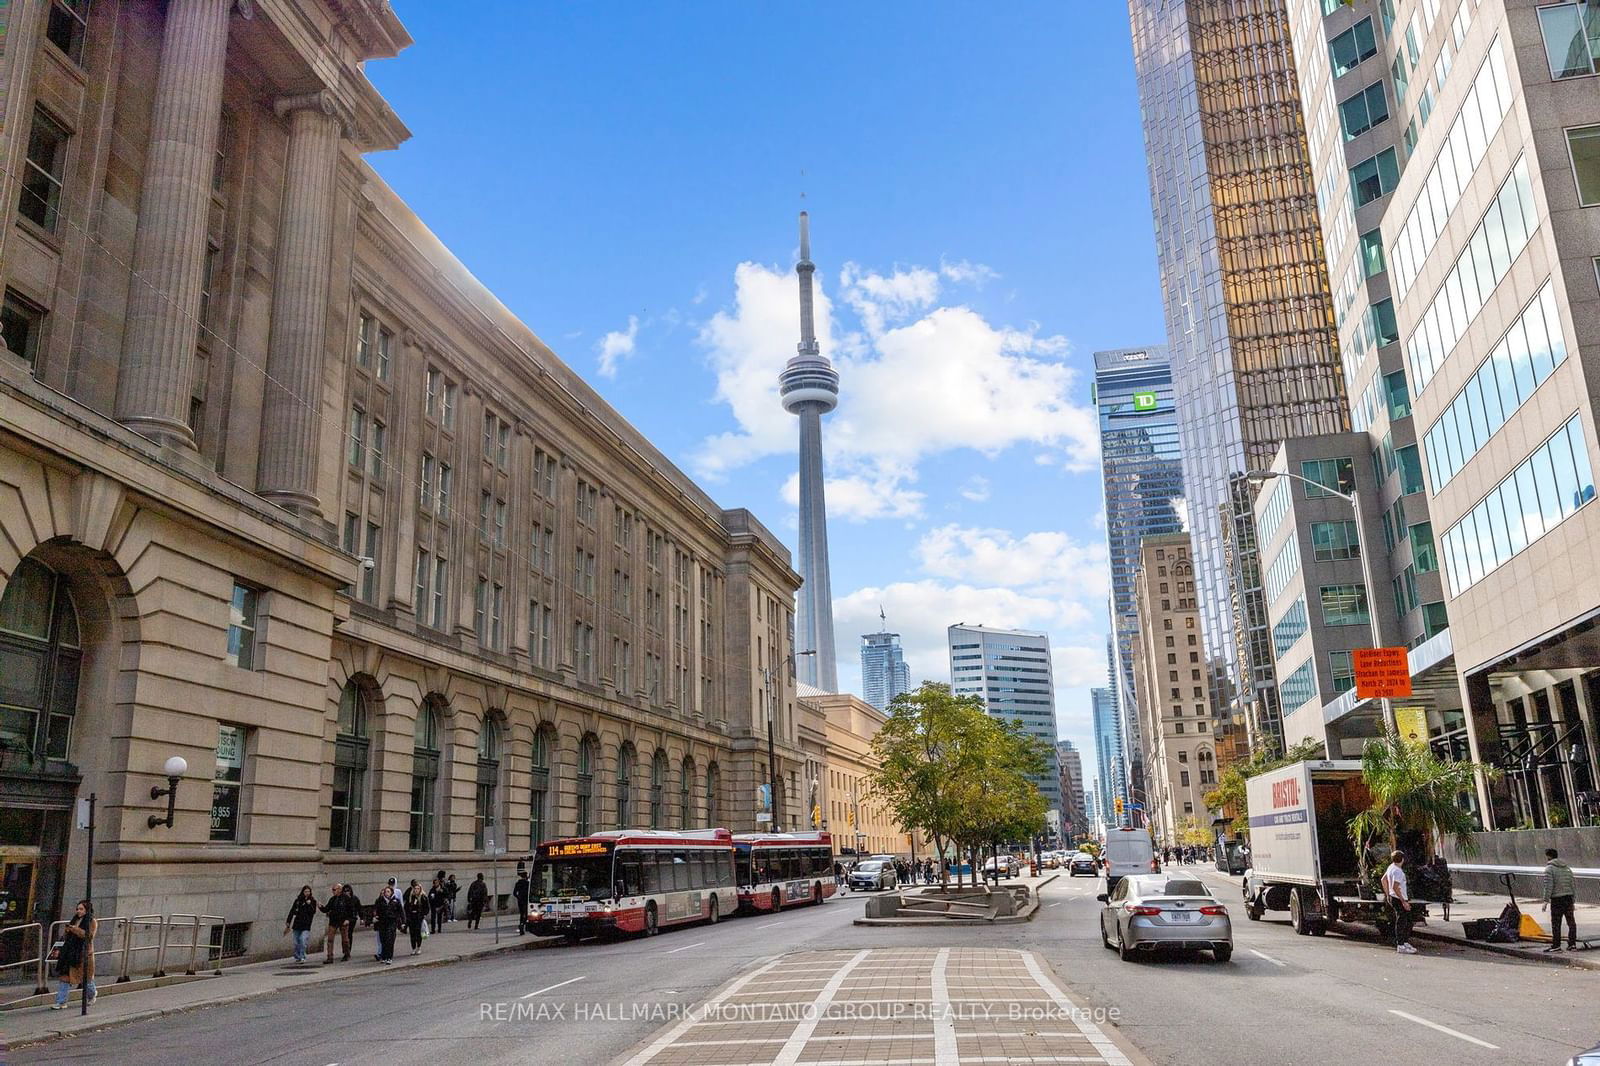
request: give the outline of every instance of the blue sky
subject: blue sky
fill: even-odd
[[[809,209],[821,292],[823,349],[842,369],[841,407],[825,421],[833,578],[842,686],[859,690],[857,635],[875,627],[880,603],[905,641],[913,678],[947,679],[943,626],[961,621],[1048,629],[1056,655],[1060,732],[1092,753],[1087,687],[1104,683],[1104,542],[1089,383],[1092,351],[1163,340],[1148,195],[1124,5],[1103,0],[1005,4],[544,4],[479,0],[468,19],[457,5],[395,0],[415,46],[366,70],[414,134],[398,152],[368,157],[441,239],[545,341],[725,506],[746,506],[792,544],[795,423],[777,405],[775,374],[795,349],[796,212]]]

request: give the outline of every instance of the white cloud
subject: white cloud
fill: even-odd
[[[635,315],[629,315],[627,329],[607,332],[595,345],[599,359],[598,371],[601,376],[612,379],[616,377],[620,363],[634,355],[639,327],[639,318]]]
[[[963,486],[960,491],[962,497],[973,502],[983,502],[989,500],[991,493],[991,485],[989,479],[980,475],[973,475]]]
[[[1190,527],[1189,503],[1187,498],[1182,496],[1172,497],[1172,504],[1178,520],[1180,529],[1187,531]]]
[[[940,275],[947,280],[957,283],[969,283],[980,289],[987,282],[1000,278],[1000,274],[985,264],[975,263],[965,260],[955,262],[941,261]]]
[[[943,578],[1050,592],[1063,601],[1063,619],[1076,623],[1083,619],[1085,605],[1103,602],[1108,592],[1107,552],[1103,543],[1079,543],[1066,533],[1050,531],[1031,532],[1018,537],[1002,530],[966,527],[950,524],[928,531],[915,549],[925,572]]]
[[[855,521],[883,518],[915,518],[921,516],[924,494],[907,488],[893,478],[879,477],[846,476],[825,478],[824,485],[829,520],[841,519]],[[799,501],[798,476],[797,472],[787,479],[781,490],[782,498],[791,506],[797,507]]]
[[[914,482],[920,462],[931,456],[965,447],[991,457],[1018,443],[1040,445],[1062,454],[1058,462],[1072,471],[1091,468],[1098,449],[1095,413],[1080,402],[1077,373],[1063,360],[1069,347],[1064,337],[1043,335],[1035,325],[1022,329],[994,325],[970,308],[939,305],[939,274],[923,267],[899,269],[885,276],[849,265],[841,275],[844,305],[860,324],[859,330],[840,330],[835,307],[824,292],[817,292],[817,329],[823,352],[832,355],[841,375],[840,407],[828,419],[825,437],[830,476],[862,479],[878,487]],[[796,283],[791,273],[749,262],[736,267],[734,307],[716,312],[702,327],[700,337],[717,380],[715,400],[728,406],[738,428],[704,440],[691,463],[700,475],[713,478],[763,457],[794,451],[794,422],[779,404],[777,378],[792,350],[786,339],[799,337]]]

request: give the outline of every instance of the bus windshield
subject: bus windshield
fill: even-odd
[[[580,897],[590,900],[603,900],[612,895],[611,856],[607,855],[552,859],[541,857],[536,863],[533,878],[537,893],[542,898]]]

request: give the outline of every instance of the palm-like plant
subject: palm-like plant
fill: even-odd
[[[1363,778],[1371,796],[1371,806],[1350,821],[1350,831],[1360,850],[1376,839],[1387,839],[1392,846],[1401,827],[1425,828],[1436,841],[1446,836],[1452,837],[1461,855],[1475,854],[1476,846],[1471,834],[1479,827],[1473,815],[1457,803],[1460,793],[1472,791],[1476,772],[1498,777],[1498,771],[1478,763],[1437,758],[1428,745],[1407,741],[1391,728],[1381,737],[1368,742],[1363,755]]]

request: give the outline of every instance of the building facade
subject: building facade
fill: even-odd
[[[887,711],[895,697],[911,690],[908,665],[905,661],[898,633],[879,632],[862,635],[860,653],[863,691],[866,701],[882,711]]]
[[[1123,714],[1123,748],[1119,753],[1127,780],[1134,787],[1143,787],[1142,749],[1139,742],[1131,651],[1135,635],[1133,576],[1138,564],[1139,544],[1143,536],[1182,531],[1183,476],[1171,369],[1164,346],[1095,352],[1094,400],[1098,415],[1106,532],[1111,577],[1114,654],[1113,675],[1109,680]]]
[[[1217,758],[1205,679],[1204,642],[1196,596],[1195,570],[1188,534],[1178,533],[1147,537],[1142,543],[1135,583],[1135,601],[1139,633],[1134,651],[1140,695],[1139,710],[1148,769],[1147,788],[1133,799],[1142,804],[1159,845],[1171,846],[1196,842],[1190,838],[1201,828],[1209,837],[1211,817],[1202,797],[1216,784]]]
[[[1061,829],[1064,839],[1076,839],[1087,833],[1090,824],[1087,811],[1084,805],[1084,779],[1081,755],[1071,740],[1061,740],[1056,744],[1059,769],[1059,779],[1063,802],[1061,817]]]
[[[1033,780],[1046,800],[1047,809],[1061,814],[1062,800],[1056,756],[1057,731],[1054,704],[1053,674],[1048,635],[1042,632],[1000,629],[963,623],[947,627],[953,693],[957,695],[976,695],[984,701],[985,709],[992,717],[1020,721],[1028,735],[1041,742],[1049,752],[1046,772]]]
[[[873,740],[888,718],[875,707],[850,693],[825,693],[807,688],[800,699],[801,707],[822,717],[826,740],[824,771],[817,788],[822,827],[832,834],[836,853],[847,855],[893,854],[908,857],[913,853],[928,854],[920,833],[912,834],[899,824],[885,798],[877,793],[872,780],[879,766],[872,749]]]
[[[1348,416],[1293,58],[1284,0],[1129,0],[1171,365],[1178,410],[1185,490],[1210,657],[1217,661],[1211,688],[1216,710],[1246,727],[1253,745],[1276,748],[1282,741],[1252,529],[1253,492],[1231,476],[1266,465],[1283,438],[1347,430]]]
[[[783,792],[797,797],[808,764],[796,720],[790,630],[798,578],[781,543],[746,511],[724,509],[670,463],[474,279],[362,160],[408,135],[362,72],[365,61],[393,57],[411,41],[386,4],[311,0],[240,5],[224,0],[72,5],[85,20],[60,20],[62,4],[25,0],[10,7],[4,73],[6,145],[0,254],[5,346],[0,365],[0,641],[9,665],[0,705],[0,796],[10,812],[0,850],[9,883],[29,886],[5,920],[50,922],[83,887],[85,837],[69,815],[76,796],[98,796],[93,895],[103,915],[186,912],[224,917],[211,936],[228,953],[253,954],[252,927],[275,935],[283,904],[303,883],[350,882],[367,898],[386,877],[467,863],[492,839],[523,855],[542,838],[622,825],[753,827],[770,727]],[[171,818],[150,796],[171,756],[183,757]]]
[[[1122,749],[1122,718],[1117,709],[1112,690],[1108,688],[1091,688],[1092,719],[1096,742],[1096,763],[1098,774],[1096,781],[1097,806],[1101,818],[1108,824],[1117,824],[1115,808],[1117,799],[1128,801],[1124,764],[1119,754]]]

